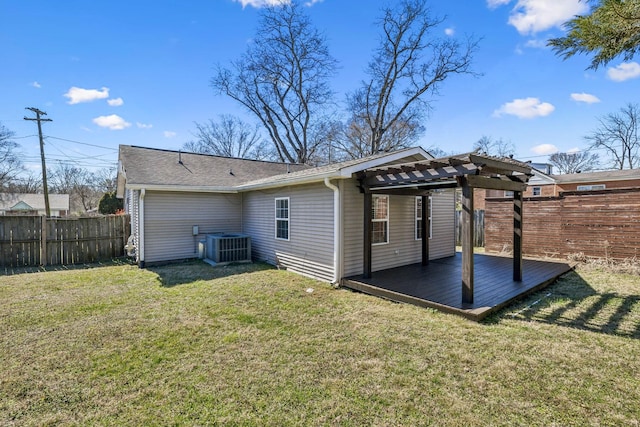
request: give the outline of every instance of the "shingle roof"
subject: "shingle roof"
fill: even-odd
[[[302,170],[295,172],[273,176],[251,181],[242,185],[241,187],[252,187],[274,183],[282,183],[292,181],[297,182],[318,177],[318,178],[327,176],[338,175],[341,171],[350,169],[370,162],[389,157],[391,153],[380,153],[368,157],[340,162],[331,164]],[[406,155],[404,158],[413,158],[414,161],[425,160],[423,155],[417,156],[411,152],[417,151],[415,147],[396,151],[391,154],[396,158]]]
[[[261,161],[225,157],[201,154],[183,153],[176,151],[121,145],[119,155],[119,159],[126,175],[127,184],[132,185],[184,186],[191,187],[233,188],[247,182],[293,171],[308,168],[304,165]]]
[[[594,172],[578,173],[572,174],[552,175],[551,177],[558,183],[596,182],[630,180],[635,180],[640,179],[640,169],[628,169],[626,170],[615,170]]]
[[[131,187],[149,188],[154,186],[166,188],[197,189],[204,191],[239,191],[257,187],[275,185],[286,185],[322,179],[326,176],[330,177],[338,175],[345,170],[372,162],[383,165],[386,158],[391,162],[401,159],[424,160],[426,152],[418,147],[370,156],[365,158],[353,160],[317,167],[309,167],[304,165],[250,160],[180,152],[167,150],[121,145],[119,157],[126,176],[126,184]],[[119,182],[119,195],[122,189]]]
[[[9,210],[15,206],[22,202],[30,207],[34,210],[45,210],[44,194],[8,193],[0,193],[0,210]],[[49,202],[51,210],[60,210],[69,211],[69,194],[49,194]]]

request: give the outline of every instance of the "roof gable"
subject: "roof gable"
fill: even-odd
[[[23,201],[21,201],[16,204],[8,209],[9,210],[15,211],[20,210],[33,210],[35,209]]]

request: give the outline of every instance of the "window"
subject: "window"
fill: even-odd
[[[506,198],[510,198],[514,197],[514,192],[512,191],[504,191],[504,197]]]
[[[535,196],[540,196],[541,194],[541,187],[537,186],[536,187],[532,187],[532,195]]]
[[[603,190],[607,187],[606,186],[605,184],[600,184],[596,185],[581,185],[577,186],[577,191],[590,191]]]
[[[421,240],[421,236],[423,223],[422,218],[422,199],[419,195],[415,200],[415,240]],[[432,198],[430,195],[428,198],[428,217],[429,223],[428,238],[431,239],[432,237]]]
[[[289,198],[275,198],[275,227],[276,231],[275,236],[276,239],[285,240],[289,240]]]
[[[389,239],[388,233],[389,219],[389,196],[380,196],[374,195],[372,198],[372,244],[383,244],[388,243]]]

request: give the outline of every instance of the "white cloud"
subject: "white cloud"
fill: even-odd
[[[259,8],[271,6],[276,6],[290,3],[290,0],[233,0],[240,3],[241,3],[243,8],[247,6],[251,6],[255,8]]]
[[[541,144],[531,148],[531,150],[534,154],[539,155],[550,155],[558,152],[559,151],[557,147],[555,145],[551,144]]]
[[[138,122],[136,122],[136,126],[141,129],[150,129],[154,126],[151,124],[146,124]]]
[[[581,149],[577,147],[575,147],[566,151],[567,154],[575,154],[581,152]]]
[[[547,47],[547,41],[545,40],[535,39],[531,39],[526,42],[525,46],[531,48],[538,48],[542,49]]]
[[[124,103],[123,99],[119,97],[120,98],[116,98],[107,100],[108,105],[111,106],[120,106],[124,104]]]
[[[98,126],[107,128],[111,130],[122,130],[131,126],[131,123],[126,122],[123,118],[117,115],[113,114],[108,116],[100,116],[93,119],[93,122]]]
[[[635,78],[640,77],[640,65],[636,62],[630,62],[626,63],[622,63],[614,68],[609,68],[607,71],[607,76],[612,80],[617,82],[621,82],[626,80]]]
[[[163,133],[165,138],[172,138],[176,136],[177,134],[176,132],[170,131],[164,131]]]
[[[488,7],[492,9],[510,3],[511,0],[487,0],[487,3]]]
[[[528,97],[530,98],[519,99],[515,99],[512,101],[504,104],[498,109],[493,112],[493,117],[500,117],[503,115],[513,115],[518,117],[527,119],[546,116],[552,113],[556,109],[552,104],[545,102],[541,102],[538,98]]]
[[[597,103],[601,102],[600,99],[595,96],[591,94],[589,94],[582,92],[584,93],[573,93],[570,95],[571,99],[577,102],[581,102],[589,104]]]
[[[317,3],[323,2],[325,0],[310,0],[306,2],[305,1],[305,6],[310,7]]]
[[[511,11],[508,23],[516,28],[520,34],[532,34],[549,29],[553,27],[561,27],[563,23],[577,15],[586,13],[589,9],[588,2],[581,0],[517,0],[515,5]],[[488,7],[492,9],[511,3],[511,0],[487,0]]]
[[[41,88],[41,84],[39,82],[35,81],[31,83],[31,86],[35,88]]]
[[[455,29],[451,27],[450,28],[446,28],[444,31],[445,35],[449,36],[453,36],[455,33]]]
[[[85,89],[77,87],[71,87],[65,95],[63,96],[69,98],[68,104],[76,104],[80,103],[91,102],[98,99],[104,99],[109,97],[109,89],[105,87],[102,87],[101,90],[93,89]]]

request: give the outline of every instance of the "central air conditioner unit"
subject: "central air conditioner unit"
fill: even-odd
[[[222,233],[220,234],[210,234],[206,235],[206,253],[205,257],[216,264],[220,264],[238,262],[251,262],[251,240],[250,236],[243,234],[232,234]]]

